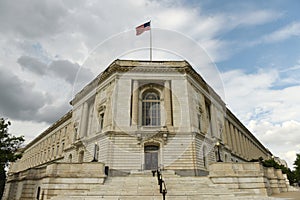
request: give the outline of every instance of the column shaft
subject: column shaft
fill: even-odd
[[[225,127],[223,132],[225,133],[226,141],[226,143],[224,139],[225,144],[226,144],[230,147],[231,146],[230,143],[230,135],[229,131],[228,124],[227,120],[225,118]]]
[[[232,148],[235,153],[237,152],[237,143],[235,133],[234,128],[232,124],[230,124],[230,131],[232,138]]]
[[[166,80],[168,81],[165,81],[164,86],[165,86],[164,91],[164,103],[166,115],[166,125],[168,126],[172,126],[172,109],[171,100],[171,96],[170,81]]]
[[[138,95],[139,97],[139,92],[138,90],[139,84],[137,80],[134,80],[133,83],[132,101],[132,125],[134,126],[138,125],[138,114],[139,100]]]
[[[80,134],[81,138],[85,137],[86,135],[87,130],[88,116],[88,103],[86,102],[84,102],[83,107],[81,122],[80,129]]]
[[[238,150],[237,151],[240,156],[242,153],[241,147],[241,143],[239,135],[239,131],[236,127],[235,130],[237,141],[237,148]]]

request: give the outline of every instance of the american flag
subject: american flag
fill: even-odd
[[[147,22],[137,27],[136,28],[136,34],[137,36],[142,34],[142,33],[151,29],[150,26],[150,22],[151,21]]]

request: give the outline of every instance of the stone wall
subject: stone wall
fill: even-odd
[[[70,192],[83,191],[89,191],[93,187],[98,184],[103,184],[106,176],[104,174],[104,163],[94,162],[96,163],[54,163],[47,166],[36,168],[31,168],[27,170],[17,173],[9,175],[7,183],[5,190],[5,194],[1,200],[11,200],[26,199],[30,200],[35,199],[50,199],[51,197]]]
[[[246,162],[244,163],[214,163],[210,165],[210,169],[209,176],[213,183],[228,187],[230,189],[235,192],[239,192],[244,193],[248,195],[261,195],[268,196],[274,193],[279,193],[288,191],[288,182],[280,169],[268,168],[263,167],[260,163],[256,162]]]

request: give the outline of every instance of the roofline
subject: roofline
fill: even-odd
[[[75,96],[70,102],[71,105],[74,105],[80,98],[80,96],[83,96],[91,91],[92,91],[93,87],[94,86],[105,80],[113,73],[117,70],[117,71],[126,72],[130,70],[131,69],[143,66],[147,63],[147,66],[153,66],[151,67],[157,66],[158,62],[161,65],[166,65],[166,64],[170,65],[170,63],[177,63],[172,65],[175,67],[178,67],[178,63],[180,63],[180,68],[187,66],[191,67],[192,68],[190,64],[186,61],[185,60],[177,61],[171,61],[173,60],[167,61],[156,61],[136,60],[124,60],[116,59],[102,72],[95,78],[79,91]]]
[[[245,130],[246,130],[247,134],[252,138],[250,139],[254,139],[256,143],[260,145],[266,152],[271,154],[272,155],[273,155],[271,151],[262,144],[254,135],[239,119],[226,107],[226,116],[228,116],[232,117],[235,122]]]
[[[49,133],[59,126],[72,117],[72,110],[71,110],[68,112],[58,120],[55,122],[49,127],[44,131],[36,137],[28,144],[23,148],[23,151],[27,150],[29,148],[38,141],[42,138],[43,138]]]

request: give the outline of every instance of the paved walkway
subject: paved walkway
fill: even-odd
[[[300,200],[300,191],[294,191],[292,192],[286,192],[272,195],[271,197],[281,198],[285,199],[294,200]]]

